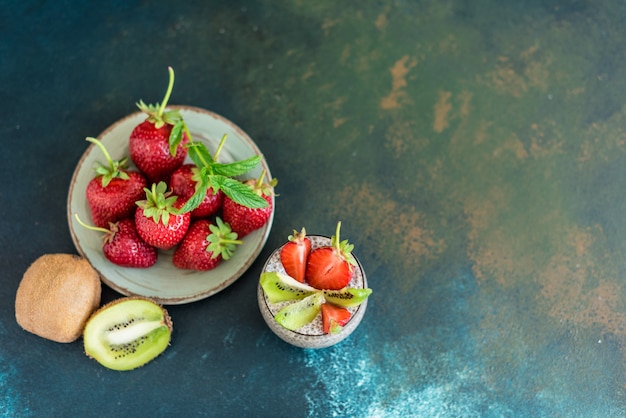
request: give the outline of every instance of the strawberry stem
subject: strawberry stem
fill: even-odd
[[[222,239],[221,238],[220,243],[225,244],[234,244],[239,245],[244,243],[244,241],[243,240],[229,239]]]
[[[107,150],[101,142],[95,138],[91,137],[87,137],[86,140],[98,146],[104,155],[112,171],[115,169],[113,160]]]
[[[217,148],[213,157],[213,161],[217,161],[219,155],[224,145],[227,138],[227,134],[224,134]]]
[[[167,90],[163,100],[160,105],[157,114],[158,119],[162,116],[166,106],[169,100],[171,93],[173,89],[174,81],[174,72],[172,67],[168,65],[169,78],[169,82]]]
[[[341,221],[338,221],[336,228],[334,245],[337,250],[341,250],[340,245],[340,235]]]
[[[263,169],[263,170],[256,182],[256,189],[262,189],[263,183],[266,173],[266,169]]]
[[[111,231],[107,229],[90,225],[89,225],[85,223],[79,218],[78,213],[75,213],[74,216],[77,222],[82,226],[90,230],[91,230],[99,232],[110,233]]]
[[[348,240],[340,241],[340,235],[341,221],[338,221],[336,229],[336,233],[331,238],[331,245],[336,251],[339,254],[350,264],[355,265],[356,267],[357,263],[352,253],[354,246],[353,244],[350,244]]]

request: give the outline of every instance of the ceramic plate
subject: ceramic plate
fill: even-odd
[[[70,185],[67,206],[67,213],[70,232],[74,243],[79,253],[88,260],[99,273],[104,283],[124,295],[149,297],[162,304],[183,304],[207,298],[222,290],[237,280],[253,263],[261,251],[270,233],[274,212],[264,227],[249,234],[230,260],[224,261],[216,268],[207,272],[200,272],[177,269],[172,263],[173,250],[160,251],[157,263],[148,269],[135,269],[116,266],[105,258],[102,251],[102,234],[82,227],[74,219],[74,212],[83,220],[92,220],[85,196],[85,191],[88,183],[95,175],[94,168],[97,162],[107,162],[97,145],[89,145],[75,169]],[[262,154],[247,134],[227,119],[209,111],[187,106],[169,106],[179,109],[194,139],[205,143],[210,151],[214,153],[223,135],[229,135],[219,157],[221,162],[231,162]],[[134,127],[146,118],[145,114],[137,112],[118,121],[105,130],[98,138],[105,146],[113,159],[117,160],[129,155],[128,138]],[[262,159],[261,163],[245,177],[257,179],[265,168],[267,182],[272,178],[266,160]],[[135,168],[129,158],[129,168]]]

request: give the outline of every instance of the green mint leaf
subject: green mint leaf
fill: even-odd
[[[201,142],[195,141],[191,141],[187,146],[189,156],[196,166],[200,168],[207,167],[211,166],[214,162],[213,158],[210,153],[205,144]]]
[[[198,207],[203,201],[209,187],[209,177],[204,173],[201,174],[200,179],[196,184],[196,188],[194,193],[177,212],[179,214],[183,213],[190,212]],[[205,171],[204,167],[202,170]]]
[[[176,156],[177,146],[181,143],[182,139],[183,131],[185,123],[180,119],[173,127],[170,134],[169,141],[169,146],[171,156]]]
[[[258,165],[262,158],[262,157],[258,155],[249,158],[231,163],[216,163],[212,166],[214,174],[222,175],[228,177],[234,177],[239,176],[246,173]]]
[[[264,208],[268,206],[268,202],[262,197],[258,195],[247,185],[242,183],[238,180],[223,176],[215,175],[210,176],[210,180],[213,185],[220,188],[225,194],[227,196],[236,203],[254,209]]]

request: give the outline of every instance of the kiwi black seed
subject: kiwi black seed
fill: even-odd
[[[86,325],[83,333],[84,345],[86,354],[108,368],[116,370],[129,370],[142,366],[155,358],[165,350],[170,342],[173,325],[167,310],[149,298],[137,297],[126,297],[114,301],[102,307],[91,316]]]

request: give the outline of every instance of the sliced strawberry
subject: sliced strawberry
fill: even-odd
[[[341,222],[338,222],[335,236],[331,236],[331,245],[322,247],[312,250],[309,256],[306,269],[305,280],[308,284],[318,289],[333,290],[338,290],[347,286],[353,276],[356,263],[351,253],[354,246],[346,240],[340,242],[339,235]]]
[[[324,334],[333,333],[338,333],[342,328],[349,320],[351,316],[350,311],[345,308],[340,307],[333,305],[329,303],[324,303],[321,307],[323,330]]]
[[[298,281],[304,284],[306,268],[308,257],[311,251],[311,243],[310,239],[306,237],[306,232],[304,226],[299,233],[294,230],[293,234],[288,237],[288,242],[281,248],[280,257],[282,264],[287,274]]]

